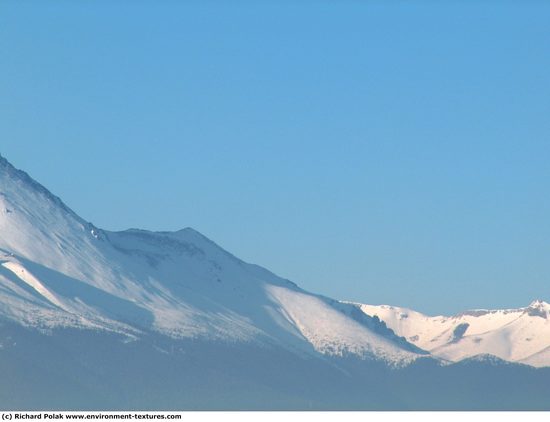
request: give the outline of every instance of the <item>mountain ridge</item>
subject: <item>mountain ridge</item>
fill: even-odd
[[[351,354],[386,359],[397,365],[428,355],[437,359],[456,361],[480,354],[492,354],[506,360],[529,363],[529,356],[540,356],[531,363],[537,366],[550,365],[544,357],[546,344],[541,345],[528,356],[523,351],[519,357],[506,351],[480,348],[465,353],[460,349],[472,330],[471,323],[463,319],[522,313],[546,320],[550,314],[550,304],[537,299],[528,306],[514,310],[469,310],[450,317],[430,317],[405,308],[366,305],[342,301],[307,292],[289,280],[281,278],[262,267],[244,262],[193,228],[187,227],[177,231],[152,231],[134,228],[116,232],[100,229],[82,219],[60,199],[22,170],[18,170],[0,154],[0,201],[4,205],[0,215],[0,278],[4,291],[10,294],[11,301],[4,300],[0,308],[8,316],[24,315],[24,303],[31,302],[45,323],[55,326],[57,311],[60,324],[118,330],[132,336],[141,331],[156,330],[170,336],[201,336],[248,341],[266,337],[283,344],[290,343],[309,354],[312,349],[322,354]],[[443,321],[446,331],[434,334],[428,341],[423,338],[422,327],[407,328],[388,312],[417,315],[419,319]],[[327,313],[331,316],[321,328],[314,321]],[[303,313],[309,305],[317,315]],[[33,321],[22,318],[24,322],[33,325]],[[115,312],[108,306],[121,308]],[[253,300],[263,304],[255,307]],[[247,302],[244,297],[255,298]]]
[[[455,362],[476,356],[489,354],[504,360],[541,367],[550,365],[550,304],[538,299],[531,302],[528,306],[512,309],[498,309],[494,310],[476,309],[462,312],[452,316],[428,316],[411,309],[387,305],[379,305],[355,304],[367,315],[380,317],[398,335],[402,336],[438,357]]]
[[[435,350],[414,339],[384,315],[370,315],[365,306],[312,293],[258,265],[246,263],[190,227],[173,232],[132,229],[117,232],[100,229],[79,217],[56,196],[0,156],[0,374],[0,409],[73,410],[117,409],[122,410],[293,410],[450,410],[550,409],[546,394],[550,389],[550,368],[538,368],[550,363],[550,348],[540,347],[527,361],[504,359],[485,353],[452,360],[448,350]],[[450,324],[446,348],[457,347],[468,335],[468,326]],[[548,322],[542,316],[547,304],[536,300],[522,314],[526,321]]]
[[[353,318],[345,312],[346,305],[311,293],[261,267],[244,262],[195,230],[188,228],[172,232],[157,232],[135,229],[114,232],[100,229],[82,219],[54,195],[24,172],[16,169],[3,158],[0,176],[2,196],[6,211],[0,214],[0,251],[3,251],[1,284],[5,293],[2,305],[4,316],[16,321],[21,317],[30,326],[36,323],[35,316],[42,316],[41,322],[52,325],[101,328],[133,336],[140,332],[154,331],[175,338],[204,338],[275,343],[301,352],[340,355],[349,353],[365,358],[380,359],[399,365],[415,359],[423,353],[416,347],[397,337],[391,330],[379,328],[380,322],[369,317],[361,319]],[[33,317],[22,316],[27,303],[33,303]],[[315,324],[318,318],[325,318],[326,322],[322,327]]]

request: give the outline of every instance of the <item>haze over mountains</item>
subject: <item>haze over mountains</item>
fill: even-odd
[[[349,303],[310,293],[256,265],[245,263],[189,227],[176,232],[153,232],[135,229],[119,232],[105,231],[83,220],[53,194],[0,156],[0,368],[4,375],[0,384],[0,408],[62,408],[285,409],[326,408],[335,409],[492,408],[537,409],[550,408],[547,398],[550,387],[550,347],[550,306],[540,300],[518,310],[468,312],[455,317],[428,317],[407,309]]]

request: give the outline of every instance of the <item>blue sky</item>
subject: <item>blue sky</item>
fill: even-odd
[[[0,7],[0,152],[64,199],[78,214],[104,228],[115,230],[136,227],[167,231],[192,226],[241,258],[262,265],[312,291],[342,299],[407,306],[429,313],[452,313],[468,308],[525,306],[534,298],[550,299],[550,3],[541,1],[386,2],[332,1],[178,2],[174,1],[3,1]]]

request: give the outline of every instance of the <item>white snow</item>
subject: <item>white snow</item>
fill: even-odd
[[[104,231],[83,220],[43,187],[0,157],[0,317],[28,326],[50,329],[69,326],[88,329],[114,331],[130,336],[136,336],[152,331],[176,338],[201,338],[280,345],[296,353],[353,354],[363,358],[383,359],[393,364],[402,364],[414,360],[418,355],[403,349],[402,345],[358,322],[325,299],[304,291],[260,267],[244,263],[192,229],[186,229],[176,232],[153,232],[134,229],[121,232]]]
[[[340,356],[348,354],[363,356],[372,356],[391,362],[409,362],[415,359],[418,355],[395,347],[392,341],[374,332],[358,322],[352,320],[346,315],[328,304],[322,298],[284,287],[270,286],[269,291],[285,311],[285,314],[289,320],[312,345],[318,351],[325,354]]]
[[[377,316],[399,335],[406,337],[409,341],[443,359],[456,361],[482,354],[490,354],[508,361],[526,363],[535,366],[550,366],[550,304],[539,300],[524,308],[501,310],[479,310],[469,311],[452,317],[440,316],[430,317],[409,309],[385,305],[377,306],[361,304],[359,308],[369,316]],[[460,326],[464,331],[462,335],[455,334],[460,332]]]
[[[80,218],[57,198],[24,173],[15,169],[0,156],[0,318],[41,329],[64,327],[112,331],[134,338],[151,331],[177,338],[202,338],[235,342],[253,342],[264,345],[275,344],[301,354],[321,353],[328,355],[381,359],[393,365],[407,364],[420,356],[392,333],[376,328],[375,314],[400,337],[442,359],[454,361],[481,354],[491,354],[506,360],[521,362],[536,366],[550,366],[550,304],[538,301],[523,309],[467,312],[453,317],[430,317],[408,309],[388,306],[354,305],[334,301],[308,292],[260,267],[243,262],[194,230],[186,229],[175,232],[153,232],[135,229],[119,232],[101,230]]]
[[[45,287],[44,287],[40,281],[24,268],[21,264],[14,260],[10,261],[2,262],[1,265],[9,270],[14,273],[17,277],[30,286],[50,302],[55,305],[61,308],[63,307],[56,297]]]

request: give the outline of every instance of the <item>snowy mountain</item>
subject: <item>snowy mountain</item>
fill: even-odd
[[[353,354],[364,358],[381,359],[391,364],[400,365],[414,360],[425,353],[387,330],[377,319],[368,317],[354,318],[352,312],[355,308],[308,292],[260,267],[244,263],[192,229],[185,229],[174,233],[133,230],[110,232],[99,229],[81,219],[57,198],[23,172],[16,169],[0,157],[0,316],[26,326],[44,329],[71,327],[101,330],[123,334],[131,338],[138,338],[144,333],[152,331],[176,338],[200,338],[268,344],[273,343],[301,353],[318,353],[334,355]]]
[[[538,367],[550,366],[550,304],[537,299],[525,308],[501,310],[472,310],[450,317],[442,316],[430,317],[409,309],[389,306],[358,305],[366,315],[379,317],[383,321],[397,334],[404,337],[421,348],[429,351],[435,356],[455,362],[478,355],[493,355],[507,361],[523,363]]]
[[[541,367],[548,362],[547,329],[548,304],[539,303],[520,311],[485,318],[473,331],[475,315],[465,315],[453,322],[429,322],[429,318],[409,311],[411,324],[395,323],[404,319],[395,309],[342,302],[308,292],[258,266],[245,263],[190,227],[176,232],[156,232],[134,229],[118,232],[105,231],[82,219],[52,193],[0,156],[0,374],[0,409],[320,409],[548,409],[545,391],[550,391],[550,370],[478,357],[450,365],[446,362],[484,353]],[[501,377],[516,379],[518,388],[501,390]],[[480,395],[478,388],[492,393]]]

